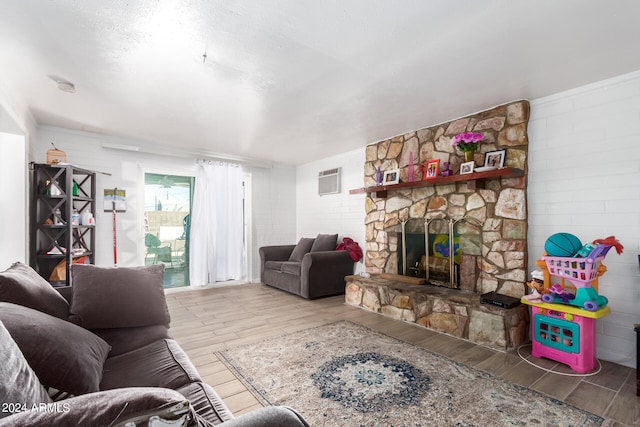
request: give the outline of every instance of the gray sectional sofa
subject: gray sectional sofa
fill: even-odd
[[[336,250],[338,234],[320,234],[315,238],[301,238],[296,245],[282,245],[261,247],[259,251],[261,262],[261,282],[265,284],[300,296],[307,299],[314,299],[342,294],[345,292],[345,276],[353,274],[355,264],[348,251],[344,250]]]
[[[155,425],[190,426],[307,426],[306,422],[294,410],[284,407],[266,407],[235,418],[212,387],[204,382],[186,354],[170,334],[170,321],[162,283],[164,267],[160,265],[129,268],[108,268],[85,265],[74,265],[71,272],[74,286],[57,291],[28,266],[17,262],[0,276],[0,426],[147,426]]]

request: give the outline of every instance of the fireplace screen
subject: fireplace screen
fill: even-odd
[[[466,289],[474,290],[477,279],[477,260],[481,256],[482,234],[482,224],[473,218],[463,218],[458,220],[448,219],[440,219],[426,220],[412,219],[402,223],[402,230],[399,236],[397,271],[404,275],[425,278],[430,284],[455,288],[462,287]]]

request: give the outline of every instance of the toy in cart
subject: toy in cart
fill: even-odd
[[[607,305],[608,301],[606,297],[599,295],[596,289],[592,284],[603,272],[600,268],[601,262],[612,247],[616,247],[618,254],[622,253],[623,246],[612,236],[604,239],[595,240],[593,244],[586,244],[580,247],[573,257],[561,256],[552,256],[548,254],[542,257],[551,276],[557,277],[568,281],[576,287],[576,293],[572,294],[559,284],[555,284],[549,287],[546,294],[542,295],[542,300],[547,303],[558,303],[576,306],[589,311],[596,311]],[[576,245],[575,241],[566,243],[560,251],[566,253],[571,250],[571,244],[574,249]],[[556,234],[548,239],[554,241],[553,243],[561,241]],[[569,236],[577,240],[574,236],[559,232],[565,240]]]

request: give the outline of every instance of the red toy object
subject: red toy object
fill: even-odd
[[[363,255],[362,251],[357,242],[352,239],[348,237],[344,237],[342,243],[338,244],[335,250],[344,250],[348,251],[350,256],[354,262],[358,262],[362,257]]]
[[[616,251],[619,255],[623,253],[623,247],[621,243],[614,237],[616,236],[609,236],[603,239],[598,239],[593,241],[594,244],[601,244],[608,245],[614,247],[615,247]]]

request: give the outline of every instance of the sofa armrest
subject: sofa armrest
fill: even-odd
[[[254,410],[241,416],[225,422],[219,425],[226,427],[309,427],[309,424],[297,412],[290,408],[285,406],[269,406]]]
[[[261,261],[261,279],[264,274],[265,265],[267,261],[287,261],[290,257],[296,245],[276,245],[274,246],[265,246],[259,248],[259,253]]]
[[[296,245],[277,245],[275,246],[266,246],[259,248],[259,253],[261,258],[265,261],[287,261],[291,255]]]
[[[345,290],[345,276],[353,274],[354,268],[354,262],[351,258],[348,251],[339,250],[337,251],[324,251],[307,253],[303,258],[301,268],[301,294],[304,298],[313,299],[326,296],[342,294]]]
[[[177,391],[164,388],[142,387],[131,387],[84,394],[51,404],[45,408],[38,407],[0,419],[0,427],[32,427],[41,426],[56,427],[79,426],[104,426],[123,427],[134,421],[141,423],[151,417],[158,417],[165,420],[179,420],[185,417],[197,420],[201,420],[191,406],[189,401]],[[204,420],[197,425],[211,425]]]

